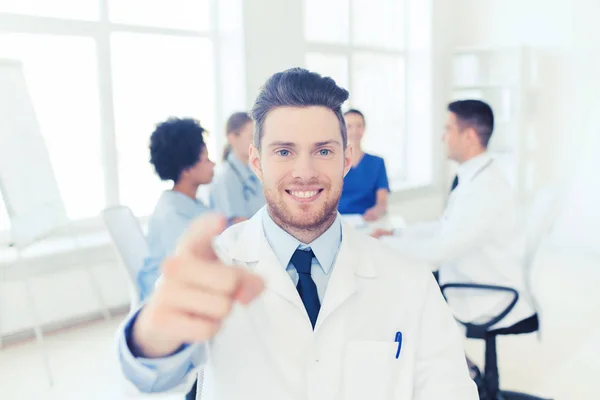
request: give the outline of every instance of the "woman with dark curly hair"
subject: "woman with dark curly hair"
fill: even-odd
[[[137,280],[140,293],[140,301],[144,301],[152,291],[155,283],[160,274],[160,263],[174,251],[177,241],[193,219],[209,209],[195,196],[199,186],[210,183],[213,177],[214,164],[208,157],[207,150],[203,135],[205,130],[196,120],[188,119],[171,118],[166,121],[158,124],[150,139],[150,161],[161,180],[174,182],[173,189],[165,191],[161,196],[149,220],[148,233],[149,254],[138,274]]]

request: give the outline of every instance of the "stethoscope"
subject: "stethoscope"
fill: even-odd
[[[233,170],[239,181],[242,185],[243,193],[244,198],[246,202],[249,202],[250,198],[254,196],[256,196],[257,193],[255,189],[249,185],[248,185],[246,181],[243,177],[240,171],[236,168],[234,164],[228,160],[227,162],[231,168]]]

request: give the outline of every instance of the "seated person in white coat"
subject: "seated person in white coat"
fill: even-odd
[[[174,252],[177,241],[193,220],[208,209],[201,201],[196,199],[196,192],[199,186],[212,182],[214,163],[209,159],[203,136],[205,130],[195,120],[172,118],[162,123],[158,124],[150,139],[150,161],[160,179],[165,181],[170,180],[174,182],[173,189],[163,192],[149,220],[148,227],[148,236],[149,254],[138,274],[137,279],[141,302],[145,301],[153,290],[156,281],[160,274],[160,266],[165,258]]]
[[[240,222],[253,216],[265,203],[262,187],[260,182],[248,164],[249,148],[252,142],[254,123],[246,112],[237,112],[230,116],[226,125],[226,131],[228,143],[223,154],[223,163],[216,174],[210,189],[210,200],[211,208],[227,217],[233,223]]]
[[[459,164],[457,175],[454,179],[446,208],[440,220],[393,231],[376,231],[372,236],[379,237],[393,234],[393,237],[383,239],[402,252],[439,267],[439,285],[450,283],[472,283],[512,287],[520,293],[520,298],[514,309],[491,329],[509,326],[535,314],[526,290],[523,266],[525,240],[518,213],[518,204],[509,183],[497,163],[486,151],[494,126],[493,112],[489,105],[479,100],[463,100],[449,104],[447,121],[443,137],[448,157]],[[457,318],[465,322],[484,322],[499,314],[511,301],[513,296],[497,292],[450,289],[445,294],[452,310]]]
[[[121,370],[131,394],[151,392],[184,393],[193,384],[198,368],[204,369],[203,388],[198,388],[203,400],[323,399],[431,400],[446,399],[477,400],[477,391],[468,373],[458,328],[431,274],[420,263],[398,257],[392,249],[342,223],[337,207],[345,175],[351,166],[352,150],[348,146],[341,106],[349,95],[332,80],[299,68],[274,74],[261,89],[251,114],[257,125],[249,162],[263,184],[267,206],[250,219],[225,230],[226,218],[213,214],[201,217],[192,226],[178,248],[177,255],[163,263],[164,273],[149,301],[125,322],[118,333]]]

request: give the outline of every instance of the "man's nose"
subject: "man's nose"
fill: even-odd
[[[310,154],[299,155],[294,161],[294,164],[292,174],[293,178],[299,178],[304,181],[309,180],[317,176],[317,172],[315,166],[315,161],[314,157]]]

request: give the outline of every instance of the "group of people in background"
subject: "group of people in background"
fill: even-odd
[[[391,230],[376,229],[370,236],[380,238],[404,253],[438,267],[441,272],[435,274],[441,284],[449,282],[482,282],[512,287],[525,291],[522,269],[524,238],[519,228],[518,207],[509,184],[487,150],[494,126],[493,111],[489,105],[479,100],[463,100],[449,104],[445,132],[442,137],[448,158],[459,163],[458,173],[453,181],[445,211],[439,220]],[[210,210],[226,216],[230,225],[249,219],[266,204],[262,185],[249,164],[249,149],[254,139],[254,123],[247,112],[236,112],[228,119],[225,130],[227,142],[218,171],[214,173],[215,165],[209,158],[204,137],[205,129],[195,120],[173,118],[158,124],[150,139],[150,160],[160,179],[174,181],[173,188],[162,194],[149,221],[148,238],[150,252],[137,277],[141,302],[151,293],[160,272],[160,266],[164,259],[175,251],[176,242],[194,218]],[[386,215],[390,190],[384,160],[380,157],[365,152],[361,145],[366,126],[365,116],[359,110],[349,109],[344,114],[348,143],[353,148],[351,168],[345,177],[338,210],[342,214],[359,214],[367,221],[375,221]],[[453,300],[451,295],[448,301],[466,312],[465,319],[479,315],[489,304],[480,303],[476,306],[463,298]],[[528,301],[521,301],[504,324],[519,320],[535,313]],[[197,198],[198,187],[210,184],[209,205]]]
[[[441,273],[435,277],[442,282],[477,281],[503,285],[525,290],[522,267],[523,234],[518,232],[517,206],[509,184],[486,150],[493,130],[493,112],[487,103],[476,100],[452,102],[448,108],[448,118],[443,139],[448,157],[459,164],[458,173],[451,187],[449,201],[441,219],[430,223],[419,224],[403,229],[386,230],[376,229],[370,236],[382,239],[404,253],[440,267]],[[150,161],[161,180],[173,181],[173,188],[162,194],[149,220],[148,232],[149,254],[138,275],[140,301],[144,301],[152,291],[160,272],[160,266],[164,259],[175,251],[176,243],[193,219],[208,211],[214,211],[226,216],[230,225],[249,219],[266,204],[262,185],[249,164],[249,148],[253,141],[254,123],[246,112],[236,112],[228,119],[225,130],[227,142],[218,171],[214,172],[215,164],[209,157],[204,139],[205,129],[195,120],[173,118],[158,124],[150,139]],[[366,118],[359,110],[351,109],[344,113],[349,145],[353,147],[352,166],[346,175],[338,208],[340,214],[361,214],[366,221],[374,221],[386,215],[390,190],[384,160],[380,157],[364,152],[361,145],[366,125]],[[522,301],[516,308],[512,318],[506,318],[505,323],[518,320],[534,313],[528,302]],[[460,300],[448,299],[457,305],[457,309],[470,310],[465,318],[476,316],[487,305],[457,304]],[[207,205],[197,198],[198,187],[210,184],[210,201]]]
[[[227,143],[223,152],[221,165],[215,170],[215,164],[209,157],[204,139],[205,130],[197,120],[173,118],[158,124],[150,139],[150,161],[161,181],[173,181],[173,188],[162,193],[148,223],[148,243],[150,252],[138,274],[138,284],[141,303],[149,296],[160,273],[160,266],[164,259],[174,252],[178,239],[196,217],[208,211],[214,211],[226,216],[230,225],[249,219],[266,204],[262,186],[249,164],[249,148],[253,141],[254,123],[247,112],[236,112],[228,118],[225,129]],[[338,208],[340,214],[361,214],[366,221],[376,221],[387,212],[388,195],[390,190],[385,165],[383,158],[364,152],[361,143],[365,131],[366,121],[363,113],[355,109],[349,109],[344,115],[348,136],[348,142],[353,148],[352,167],[344,179],[344,185]],[[210,185],[209,204],[204,204],[197,196],[198,189],[203,185]]]

